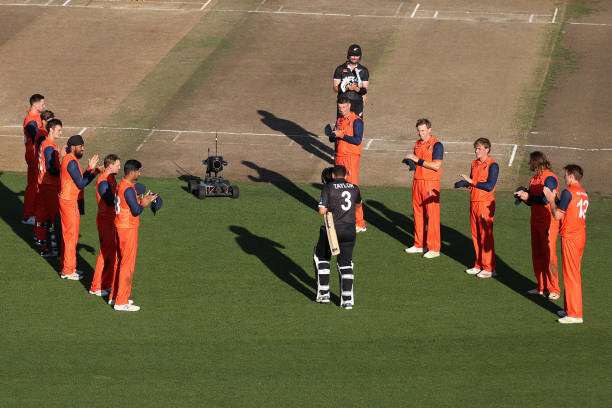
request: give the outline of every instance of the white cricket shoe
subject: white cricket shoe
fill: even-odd
[[[93,291],[89,290],[89,293],[93,295],[103,297],[101,296],[106,296],[111,292],[105,289],[102,289],[100,290]]]
[[[316,298],[316,302],[327,304],[325,303],[330,303],[330,297],[329,293],[327,294],[320,294],[318,293]]]
[[[61,274],[61,279],[72,280],[81,280],[83,276],[76,273],[71,273],[73,274]]]
[[[346,310],[351,310],[353,308],[354,304],[351,302],[350,301],[342,303],[341,307]]]
[[[109,305],[114,306],[115,304],[115,300],[113,299],[109,299],[108,302]],[[128,302],[131,306],[134,303],[133,300],[129,299]]]
[[[430,259],[435,258],[440,256],[440,252],[436,251],[431,251],[431,250],[429,251],[422,256],[425,258],[426,258]]]
[[[476,275],[481,272],[481,270],[477,268],[470,268],[466,270],[465,269],[465,273],[471,275]]]
[[[583,319],[581,318],[576,318],[568,316],[566,316],[559,319],[558,318],[558,322],[562,324],[581,324],[583,323]]]
[[[558,300],[560,297],[560,295],[554,292],[552,292],[548,294],[548,299],[551,300]]]
[[[527,294],[532,295],[543,295],[543,291],[541,291],[536,288],[535,288],[528,291],[527,290]]]
[[[35,217],[33,216],[31,216],[25,219],[22,219],[21,222],[23,224],[30,225],[34,225],[35,223]]]
[[[423,248],[420,248],[413,246],[409,248],[407,248],[406,247],[405,252],[410,254],[417,253],[423,253]]]
[[[496,272],[495,270],[491,272],[483,270],[475,276],[479,277],[477,278],[489,278],[494,277],[496,276]]]
[[[356,233],[366,232],[367,231],[367,227],[365,226],[362,227],[356,226]]]
[[[119,311],[127,311],[132,312],[139,311],[140,309],[140,307],[133,304],[126,304],[124,305],[115,305],[113,306],[114,310]]]

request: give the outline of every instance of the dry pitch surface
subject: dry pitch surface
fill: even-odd
[[[29,95],[38,91],[47,97],[48,106],[66,123],[65,135],[82,132],[90,153],[118,152],[123,158],[133,157],[143,161],[148,175],[167,176],[203,173],[200,163],[219,132],[221,153],[230,163],[224,174],[231,179],[289,179],[295,182],[316,182],[323,167],[332,160],[332,148],[322,131],[325,124],[335,119],[334,95],[331,86],[333,69],[344,60],[347,45],[356,42],[364,48],[363,64],[371,71],[371,86],[365,111],[366,129],[360,175],[361,185],[409,185],[411,176],[400,162],[415,138],[414,121],[423,116],[432,119],[435,135],[445,143],[446,154],[442,185],[449,188],[461,172],[467,172],[473,156],[471,142],[478,137],[489,137],[493,144],[493,156],[501,164],[501,187],[512,188],[520,179],[518,171],[524,160],[524,153],[544,145],[575,147],[606,147],[604,136],[588,143],[573,138],[580,128],[569,131],[558,118],[566,120],[564,102],[583,90],[581,77],[568,79],[548,107],[542,125],[550,138],[529,136],[529,95],[537,94],[547,65],[546,40],[557,30],[565,5],[554,1],[447,1],[352,1],[350,5],[340,1],[216,0],[197,2],[148,1],[145,5],[126,1],[40,0],[0,0],[0,49],[3,55],[0,82],[0,169],[25,170],[21,132],[18,126],[23,119]],[[593,53],[590,67],[611,54],[600,52],[591,40],[612,33],[612,26],[569,26],[568,41]],[[593,173],[612,156],[610,150],[593,152],[581,151],[578,161]],[[588,185],[587,189],[607,192],[604,183]],[[542,148],[560,161],[559,148]],[[612,22],[609,13],[597,18]],[[586,30],[593,38],[582,38]]]

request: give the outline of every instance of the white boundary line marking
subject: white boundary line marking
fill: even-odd
[[[263,5],[266,1],[267,0],[262,0],[259,4],[254,11],[256,12],[259,11],[259,10]]]
[[[78,134],[80,135],[84,135],[82,134],[88,129],[87,127],[83,127]]]
[[[467,18],[455,17],[449,17],[439,18],[439,13],[437,9],[432,17],[416,17],[416,13],[421,9],[418,3],[410,16],[390,15],[353,14],[341,13],[315,12],[285,11],[281,11],[283,8],[282,4],[277,11],[233,9],[212,9],[209,11],[221,12],[260,13],[266,14],[291,15],[303,15],[337,17],[356,17],[376,19],[385,18],[413,19],[416,18],[430,20],[464,21],[475,22],[480,22],[479,20]],[[178,12],[183,13],[208,11],[207,8],[212,0],[208,0],[198,9],[169,8],[153,7],[136,7],[120,6],[108,7],[104,5],[80,5],[70,4],[71,0],[67,0],[61,4],[50,4],[55,0],[50,0],[46,3],[33,4],[27,3],[1,3],[0,6],[19,7],[59,7],[76,8],[128,10],[144,12],[148,11],[171,12]],[[450,14],[499,15],[503,16],[522,15],[533,15],[527,12],[521,13],[475,11],[443,10]],[[533,21],[534,23],[543,24],[557,23],[558,11],[557,7],[553,15],[543,14],[532,14],[539,17],[552,16],[552,21]],[[573,25],[598,26],[612,27],[612,23],[567,22]],[[193,2],[169,1],[160,1],[159,4],[169,4],[173,3],[182,4],[193,4]],[[499,23],[510,22],[506,20],[488,20],[481,22],[490,23]],[[107,0],[115,2],[119,0]],[[518,23],[516,20],[511,22]]]
[[[612,148],[583,148],[573,147],[561,146],[539,145],[535,145],[527,144],[523,146],[526,147],[546,148],[557,149],[569,150],[580,151],[612,151]]]
[[[199,10],[199,11],[203,11],[209,4],[212,0],[207,0],[206,3],[203,4]]]
[[[511,155],[508,165],[510,167],[511,167],[515,158],[516,153],[519,145],[515,144],[513,149]]]
[[[136,149],[136,151],[140,151],[140,150],[143,146],[149,139],[153,134],[155,131],[155,129],[152,129],[148,135],[147,135],[143,141]]]
[[[415,8],[410,16],[410,18],[414,18],[414,17],[418,10],[420,6],[420,5],[418,2],[415,7]]]
[[[186,134],[194,134],[213,135],[217,133],[220,135],[243,136],[264,136],[286,138],[295,138],[302,137],[320,139],[324,138],[321,136],[303,133],[299,134],[267,133],[243,132],[221,131],[187,130],[166,129],[127,127],[97,126],[89,126],[85,127],[79,126],[64,126],[64,129],[81,129],[81,132],[91,129],[113,130],[122,131],[149,131],[143,142],[146,143],[155,132],[177,133],[177,135]],[[511,143],[494,143],[498,146],[512,146],[514,155],[519,148],[544,148],[591,152],[612,152],[612,148],[589,148],[565,146],[543,145],[528,144],[522,145]],[[367,138],[369,144],[375,141],[379,141],[391,143],[406,143],[406,140],[379,138]],[[442,144],[459,144],[472,145],[473,141],[454,141],[442,140]],[[11,129],[22,128],[22,125],[0,125],[0,128]],[[0,135],[0,137],[6,137],[23,138],[22,135]],[[407,149],[401,149],[400,151],[404,151]],[[387,151],[396,151],[394,150],[384,150]],[[369,149],[373,151],[378,149]]]
[[[602,23],[590,23],[574,22],[570,22],[567,24],[577,25],[596,26],[612,26],[612,24]]]
[[[400,11],[404,3],[403,1],[399,4],[398,8],[397,8],[394,16],[396,17],[399,16]]]

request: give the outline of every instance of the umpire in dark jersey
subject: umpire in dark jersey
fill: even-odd
[[[343,165],[335,165],[332,171],[333,179],[324,185],[318,207],[319,214],[325,215],[328,211],[333,214],[334,222],[338,240],[340,252],[337,257],[337,263],[340,280],[341,300],[340,305],[345,309],[353,309],[354,303],[353,284],[354,280],[352,256],[356,239],[355,218],[355,207],[362,205],[359,187],[345,181],[346,169]],[[317,294],[316,301],[322,303],[330,303],[330,265],[331,253],[325,226],[321,226],[318,242],[314,250],[314,260],[317,285]]]
[[[345,96],[349,98],[351,103],[351,110],[361,117],[363,117],[363,110],[366,99],[365,96],[368,90],[369,84],[369,73],[368,69],[360,64],[362,53],[361,47],[355,43],[348,47],[347,56],[347,61],[336,68],[334,73],[333,82],[333,90],[338,94],[338,98]],[[341,117],[338,111],[338,117]]]

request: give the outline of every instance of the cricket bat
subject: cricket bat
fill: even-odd
[[[332,255],[338,255],[340,252],[337,236],[334,223],[333,216],[332,212],[327,212],[324,216],[324,220],[329,244]]]

